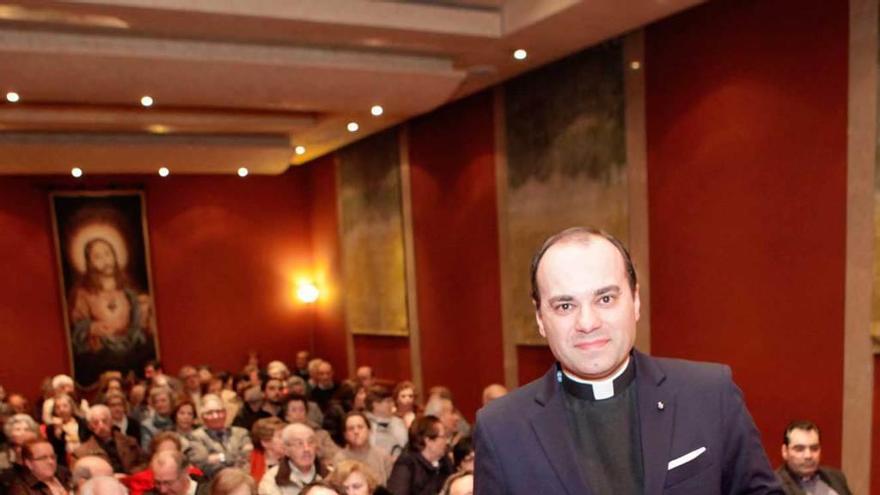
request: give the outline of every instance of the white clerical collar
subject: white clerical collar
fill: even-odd
[[[615,380],[625,373],[629,367],[631,357],[628,356],[626,360],[614,374],[604,379],[598,380],[585,380],[577,377],[563,370],[560,372],[569,380],[576,383],[590,386],[594,400],[601,400],[610,398],[615,395]],[[628,385],[631,380],[626,380],[623,385]]]

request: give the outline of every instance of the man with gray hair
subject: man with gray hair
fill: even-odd
[[[284,444],[285,455],[278,464],[267,470],[259,484],[258,495],[299,495],[305,486],[312,482],[320,480],[325,473],[317,460],[317,440],[313,429],[303,423],[295,423],[287,426],[282,430],[282,437]]]
[[[118,429],[114,429],[110,411],[107,406],[99,404],[91,407],[87,412],[87,420],[92,436],[73,452],[73,459],[79,459],[88,456],[98,456],[108,461],[112,467],[114,472],[131,474],[143,461],[142,453],[135,438],[124,435]]]
[[[227,467],[236,467],[248,471],[250,456],[253,446],[248,430],[237,426],[226,426],[226,410],[221,399],[216,394],[207,394],[202,398],[201,417],[204,425],[193,432],[186,454],[190,461],[205,473],[206,478],[210,479],[221,469]]]
[[[90,480],[97,477],[113,477],[113,468],[104,458],[92,455],[88,455],[80,458],[75,462],[71,471],[71,486],[76,493],[82,493],[82,487]]]
[[[84,483],[78,492],[78,495],[128,495],[128,489],[118,480],[112,476],[102,475],[93,478]]]
[[[197,495],[208,492],[209,482],[198,482],[190,478],[187,470],[188,464],[186,457],[177,450],[164,450],[155,454],[149,464],[154,474],[154,484],[155,488],[146,493],[152,495],[158,494],[163,495]]]

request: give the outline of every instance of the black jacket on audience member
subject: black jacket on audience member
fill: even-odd
[[[438,467],[434,466],[418,452],[407,450],[400,455],[394,465],[386,486],[394,495],[435,495],[440,492],[447,477],[451,475],[454,471],[451,460],[446,456],[440,459]]]

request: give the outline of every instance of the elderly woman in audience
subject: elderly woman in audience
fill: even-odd
[[[334,465],[345,460],[356,460],[368,466],[379,483],[384,484],[390,474],[393,463],[392,458],[385,452],[370,444],[370,422],[363,412],[352,411],[346,415],[344,423],[344,435],[346,442],[345,448],[339,451],[334,458]]]
[[[141,439],[141,427],[140,423],[128,415],[128,403],[124,394],[120,391],[110,390],[104,397],[103,403],[110,409],[113,426],[119,429],[120,432],[129,437],[133,438],[139,443]]]
[[[149,445],[153,436],[159,432],[172,430],[176,427],[172,416],[175,406],[175,395],[170,388],[162,386],[157,386],[150,389],[149,396],[150,412],[147,418],[142,421],[141,426],[141,446]]]
[[[324,465],[331,465],[336,454],[339,450],[339,446],[335,443],[328,432],[309,420],[307,416],[307,402],[306,398],[300,395],[289,396],[287,401],[284,405],[284,418],[287,423],[292,424],[304,424],[310,427],[314,432],[317,443],[317,454],[319,458]]]
[[[22,462],[22,447],[26,442],[36,439],[41,435],[39,427],[32,417],[26,414],[20,413],[12,415],[4,424],[3,431],[8,443],[3,446],[3,455],[6,465],[0,467],[0,493],[6,493],[12,482],[27,470]]]
[[[57,454],[58,465],[67,466],[67,457],[73,453],[78,447],[92,435],[84,418],[74,415],[76,406],[71,396],[63,393],[54,397],[52,415],[47,426],[46,434],[54,449]]]
[[[73,415],[82,416],[84,411],[88,409],[88,402],[83,399],[78,404],[75,398],[75,385],[73,379],[67,375],[60,374],[51,379],[51,397],[46,398],[42,405],[42,419],[44,424],[50,425],[54,414],[54,406],[55,398],[61,395],[67,395],[72,399],[73,407]]]
[[[251,429],[253,448],[250,460],[250,474],[256,480],[261,479],[266,470],[276,465],[284,455],[284,448],[281,433],[285,425],[283,421],[274,417],[258,419]]]
[[[394,414],[403,420],[406,427],[408,429],[419,412],[416,402],[416,396],[415,385],[409,381],[402,381],[397,384],[393,391],[393,397],[395,409]]]
[[[214,477],[209,486],[209,495],[256,495],[257,491],[255,480],[246,472],[240,469],[232,468],[224,468]]]
[[[443,423],[434,416],[427,415],[416,419],[409,431],[409,441],[408,448],[396,461],[387,484],[388,489],[396,495],[436,495],[441,489],[446,479],[453,471],[453,466],[447,454],[448,444],[448,438]]]
[[[69,479],[67,470],[57,464],[57,459],[52,446],[46,439],[34,439],[26,442],[22,448],[22,457],[24,465],[27,468],[24,473],[15,480],[9,490],[9,495],[67,495],[67,486]]]
[[[380,484],[373,473],[367,465],[355,460],[345,460],[337,464],[334,471],[328,479],[329,482],[340,490],[341,495],[393,495],[385,487]]]
[[[149,458],[154,457],[158,453],[166,451],[182,453],[182,445],[180,439],[176,433],[168,431],[158,433],[153,437],[149,446]],[[127,479],[127,483],[131,491],[131,495],[140,495],[145,492],[149,492],[155,488],[154,473],[148,464],[145,469],[135,473]],[[203,473],[197,468],[191,465],[187,467],[188,473],[194,477],[201,477]]]

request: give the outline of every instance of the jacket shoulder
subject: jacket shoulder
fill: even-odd
[[[732,373],[730,367],[724,364],[689,360],[673,358],[655,357],[644,356],[643,359],[653,362],[655,366],[661,370],[667,379],[674,383],[685,383],[690,387],[703,385],[708,386],[717,386],[732,381]]]

